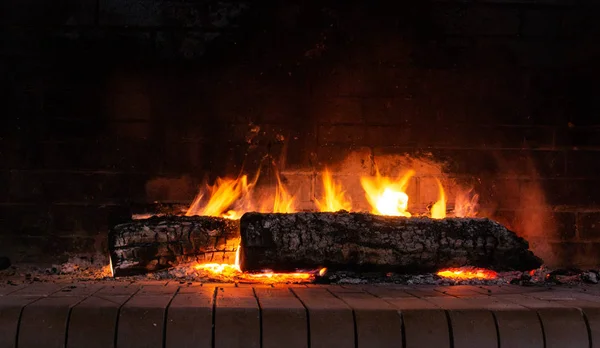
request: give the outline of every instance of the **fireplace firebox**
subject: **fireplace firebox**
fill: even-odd
[[[32,1],[5,3],[0,20],[4,45],[0,48],[4,126],[0,128],[0,220],[0,254],[13,262],[58,263],[77,257],[108,264],[110,227],[152,215],[201,215],[222,216],[253,211],[281,213],[342,210],[390,215],[480,217],[494,220],[528,241],[532,251],[552,267],[594,267],[598,265],[599,190],[596,101],[598,23],[593,18],[594,5],[557,1],[423,1],[376,3],[354,1],[258,3],[244,2],[177,2],[97,0],[44,4]],[[386,212],[368,190],[381,177],[408,199],[394,197],[396,206],[405,204],[398,214]],[[235,200],[212,212],[206,201],[230,182],[240,193]],[[348,200],[326,198],[343,192]],[[239,200],[251,190],[252,200]],[[236,258],[235,245],[226,257]],[[385,186],[382,182],[376,193],[382,196]]]

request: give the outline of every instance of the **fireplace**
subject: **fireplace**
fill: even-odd
[[[351,201],[350,211],[373,210],[360,178],[395,177],[414,169],[403,190],[408,197],[407,213],[430,215],[443,187],[446,208],[435,208],[451,214],[468,207],[469,214],[494,219],[530,242],[531,249],[551,267],[597,267],[598,178],[595,173],[597,159],[594,91],[597,27],[588,15],[594,8],[557,2],[407,2],[385,5],[356,2],[257,4],[235,2],[207,4],[138,2],[128,7],[117,1],[62,2],[60,7],[29,3],[7,8],[3,19],[3,104],[9,116],[0,132],[3,185],[0,189],[2,229],[0,252],[16,263],[61,263],[75,257],[108,264],[108,228],[146,214],[185,213],[205,185],[246,175],[250,184],[260,170],[253,204],[273,206],[268,200],[283,192],[293,199],[293,211],[315,211],[324,200],[323,177],[327,170]],[[229,206],[221,214],[236,210]]]

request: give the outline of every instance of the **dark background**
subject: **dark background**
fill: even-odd
[[[559,264],[597,265],[600,260],[600,146],[598,113],[600,37],[599,7],[586,2],[553,0],[405,1],[231,1],[7,0],[0,3],[0,107],[3,115],[0,130],[0,252],[18,261],[59,261],[71,254],[93,254],[105,250],[107,227],[128,218],[133,211],[190,202],[203,178],[238,173],[243,162],[247,171],[255,170],[264,154],[274,155],[284,172],[315,170],[339,161],[352,150],[368,151],[372,159],[388,153],[432,153],[434,158],[448,162],[447,174],[473,182],[481,196],[483,209],[522,234],[534,228],[536,238],[548,243]],[[532,193],[539,196],[534,205],[527,203]]]

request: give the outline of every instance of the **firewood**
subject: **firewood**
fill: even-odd
[[[484,267],[500,271],[513,270],[529,270],[538,268],[543,261],[532,253],[527,242],[499,223],[486,218],[455,218],[435,219],[419,217],[392,217],[361,213],[338,212],[334,213],[303,213],[275,214],[248,213],[241,217],[241,268],[249,272],[268,268],[277,271],[292,271],[296,269],[326,267],[332,270],[377,271],[390,271],[410,273],[436,271],[442,268],[468,266]]]
[[[202,216],[163,216],[140,220],[136,220],[113,227],[109,233],[109,251],[114,276],[141,274],[156,271],[174,266],[180,263],[193,261],[206,262],[233,263],[239,242],[239,220],[231,220],[218,217]]]

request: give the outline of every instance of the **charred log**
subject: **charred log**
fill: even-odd
[[[231,220],[218,217],[200,216],[163,216],[140,220],[136,220],[113,227],[109,234],[109,250],[114,276],[140,274],[155,271],[171,267],[180,263],[193,261],[222,263],[234,261],[237,248],[239,244],[239,220]]]
[[[300,268],[328,267],[333,270],[366,270],[408,272],[431,272],[443,268],[468,266],[483,267],[499,270],[529,270],[538,268],[543,261],[532,253],[527,242],[497,222],[483,218],[448,218],[440,220],[416,217],[411,218],[379,216],[366,213],[332,213],[310,213],[276,214],[246,213],[241,219],[241,268],[247,271],[256,271],[267,268],[276,271],[290,271]]]

